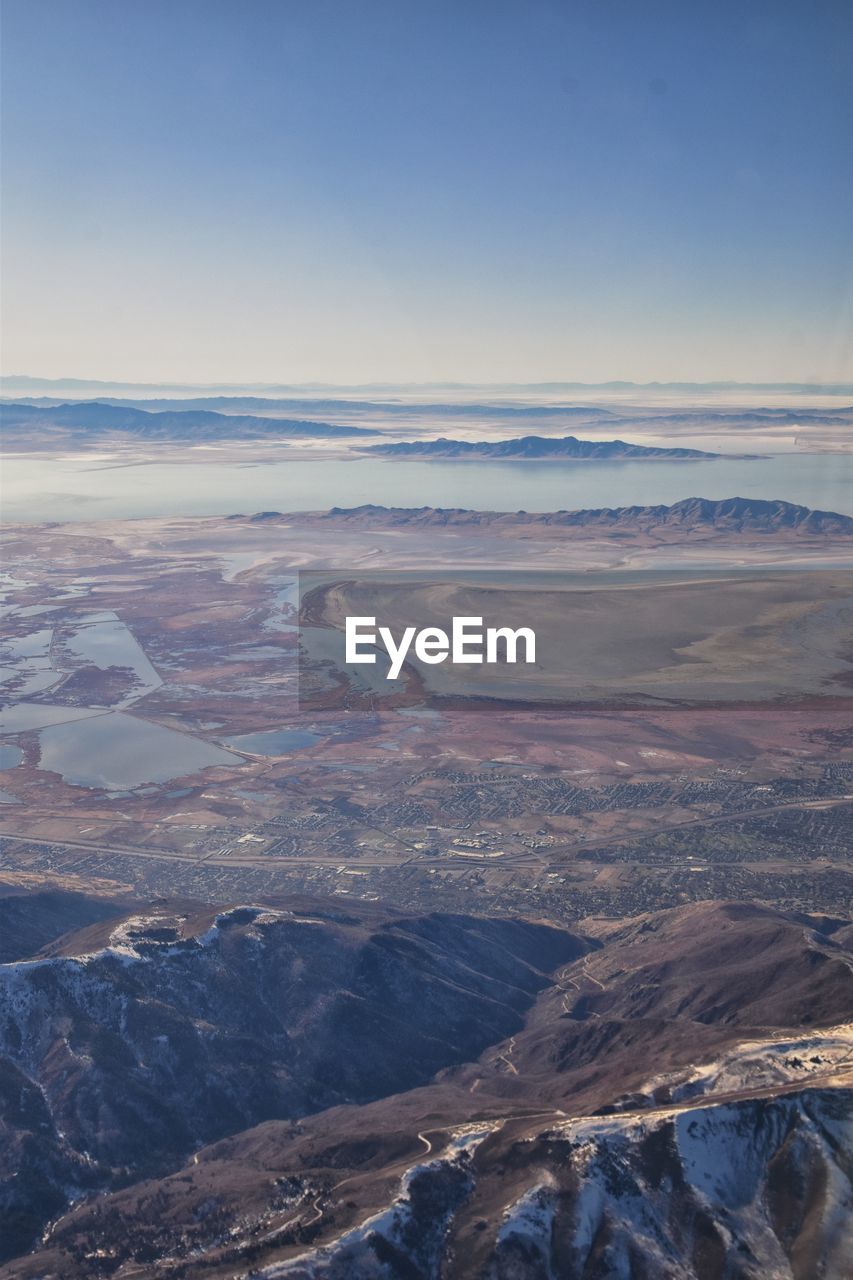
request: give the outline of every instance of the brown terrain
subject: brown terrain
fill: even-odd
[[[850,520],[779,504],[694,502],[672,508],[539,516],[381,510],[9,528],[0,770],[0,1074],[4,1277],[288,1276],[306,1280],[523,1280],[556,1276],[840,1280],[853,1245],[843,1209],[851,1197],[853,743]],[[333,602],[383,572],[436,574],[448,562],[478,578],[497,562],[511,575],[548,571],[600,635],[579,665],[599,682],[562,700],[450,695],[410,672],[390,698],[354,690],[298,647],[300,581],[332,580],[313,598],[311,622],[333,635]]]
[[[361,906],[345,917],[330,903],[232,909],[218,915],[188,903],[158,903],[62,938],[42,950],[38,966],[19,969],[15,1020],[31,1017],[32,1001],[51,999],[37,1038],[5,1039],[8,1070],[38,1081],[40,1096],[7,1111],[5,1143],[7,1176],[18,1161],[23,1173],[5,1188],[18,1200],[52,1169],[106,1191],[50,1225],[43,1246],[1,1273],[34,1279],[112,1274],[117,1276],[370,1275],[379,1261],[391,1276],[549,1275],[562,1250],[589,1276],[607,1276],[608,1242],[622,1229],[632,1197],[646,1198],[649,1218],[660,1212],[650,1190],[669,1177],[668,1212],[684,1216],[681,1231],[673,1233],[671,1274],[713,1277],[735,1263],[743,1276],[761,1275],[755,1209],[720,1228],[738,1193],[723,1181],[697,1198],[689,1134],[705,1126],[704,1149],[717,1177],[734,1128],[755,1149],[752,1177],[771,1207],[772,1241],[794,1276],[839,1275],[840,1244],[830,1219],[814,1222],[820,1178],[849,1178],[849,1128],[843,1122],[852,1087],[853,925],[734,903],[697,904],[624,921],[583,920],[576,934],[521,922],[391,916]],[[285,1039],[275,1052],[262,1038],[288,1027],[286,1038],[303,1037],[313,1062],[300,1070],[318,1086],[354,1093],[365,1069],[376,1101],[327,1109],[328,1098],[277,1099],[265,1072],[293,1073]],[[581,1183],[605,1177],[584,1262],[578,1252]],[[793,1142],[815,1145],[814,1183],[779,1181]],[[328,977],[341,988],[335,950],[357,946],[342,989],[332,1002],[323,994]],[[178,1107],[181,1120],[162,1130],[169,1146],[151,1144],[157,1112]],[[547,1229],[525,1217],[531,1198],[550,1202]],[[647,1223],[636,1235],[637,1258],[652,1267]],[[498,1035],[471,1064],[453,1062]],[[427,1223],[440,1210],[447,1218],[439,1239]],[[440,1026],[441,1047],[418,1038]],[[405,1022],[396,1021],[394,1000],[404,999]],[[133,996],[133,1022],[120,1011]]]

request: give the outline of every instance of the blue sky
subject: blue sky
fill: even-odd
[[[280,381],[639,379],[839,380],[853,376],[853,10],[845,0],[709,3],[386,0],[3,0],[3,372],[141,380]]]

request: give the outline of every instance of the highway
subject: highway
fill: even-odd
[[[538,869],[576,866],[596,849],[611,847],[677,831],[768,817],[780,812],[832,809],[852,804],[853,794],[816,800],[786,802],[771,806],[715,815],[702,815],[670,824],[658,823],[648,831],[633,831],[626,835],[612,835],[578,843],[565,854],[551,856],[544,851],[534,856],[527,850],[498,858],[467,853],[463,856],[450,851],[437,857],[418,855],[407,857],[376,853],[362,854],[344,858],[340,855],[321,857],[311,854],[272,856],[242,852],[225,855],[213,852],[200,854],[147,846],[74,838],[44,838],[20,830],[0,829],[0,840],[19,841],[46,848],[66,848],[82,852],[179,862],[185,865],[202,864],[213,867],[253,867],[268,870],[280,866],[334,868],[345,862],[348,868],[401,867],[473,869],[487,867],[494,870],[534,866]],[[632,860],[630,865],[660,867],[661,863]],[[382,830],[384,835],[411,849],[409,842]],[[823,864],[850,867],[847,862],[833,863],[821,858]],[[703,860],[694,860],[691,865],[704,865]],[[748,859],[741,865],[752,865]]]

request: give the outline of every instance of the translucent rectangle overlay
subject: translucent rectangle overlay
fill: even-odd
[[[728,569],[573,572],[538,570],[381,571],[358,568],[299,571],[299,699],[300,709],[347,708],[439,702],[481,707],[487,703],[621,707],[773,702],[853,694],[853,573],[849,570]],[[514,664],[503,637],[497,638],[495,661],[422,660],[417,653],[417,635],[430,629],[422,652],[441,653],[434,631],[453,636],[454,619],[467,619],[468,655],[479,650],[471,636],[482,631],[484,660],[488,629],[535,634],[535,661],[525,661],[531,648],[519,637]],[[360,642],[359,653],[375,655],[374,663],[347,661],[346,619],[362,619],[359,635],[375,632],[375,643]],[[409,630],[411,642],[396,678],[389,678],[394,652]],[[379,634],[386,627],[392,650]]]

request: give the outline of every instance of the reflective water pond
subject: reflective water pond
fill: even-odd
[[[109,712],[44,728],[40,734],[41,767],[59,773],[65,781],[76,785],[118,790],[185,777],[212,766],[239,764],[239,757],[220,747],[122,712]]]
[[[13,768],[20,764],[23,759],[23,752],[18,746],[11,744],[0,744],[0,770],[8,770]]]
[[[312,746],[321,740],[321,735],[309,730],[299,729],[287,729],[245,734],[224,739],[228,744],[240,750],[253,754],[259,754],[272,756],[283,755]]]
[[[136,683],[132,693],[123,700],[125,705],[159,686],[162,681],[135,637],[116,615],[107,613],[95,616],[68,636],[63,637],[63,649],[74,657],[105,671],[112,667],[130,668],[134,673]]]

